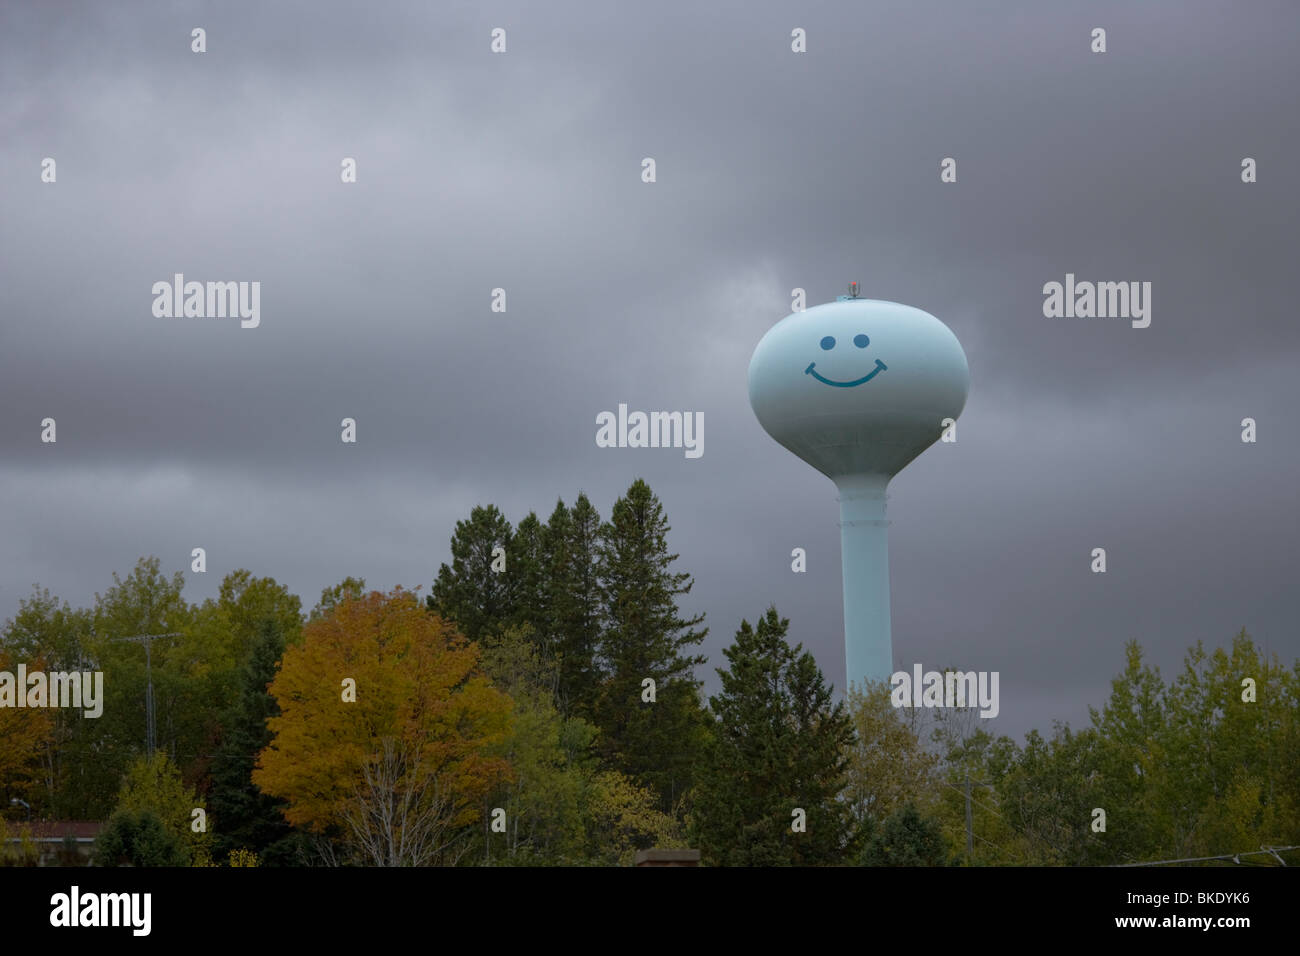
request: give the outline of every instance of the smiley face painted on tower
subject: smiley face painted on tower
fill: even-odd
[[[816,361],[810,363],[804,371],[820,382],[831,387],[849,388],[864,384],[869,381],[881,372],[887,370],[887,366],[880,359],[875,359],[875,368],[865,375],[850,381],[838,381],[826,377],[815,370]],[[864,349],[871,343],[867,334],[859,333],[853,337],[853,344],[860,349]],[[833,336],[827,335],[820,340],[820,345],[823,350],[829,351],[835,348],[837,343]]]
[[[969,386],[969,370],[959,342],[949,328],[933,315],[911,306],[883,300],[845,297],[789,314],[769,328],[754,349],[748,372],[749,401],[761,426],[776,441],[833,480],[848,475],[895,475],[941,435],[941,422],[946,416],[956,420],[964,406]]]

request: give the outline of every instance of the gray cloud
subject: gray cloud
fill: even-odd
[[[186,569],[191,546],[208,548],[209,574],[191,575],[190,600],[213,594],[223,572],[243,565],[285,581],[310,603],[344,574],[427,588],[455,523],[476,503],[494,501],[514,520],[585,489],[602,512],[639,475],[663,497],[681,566],[698,578],[688,609],[709,612],[709,677],[739,621],[775,602],[836,685],[844,684],[835,489],[765,436],[748,408],[744,375],[753,345],[788,310],[793,286],[824,302],[855,278],[869,295],[924,307],[954,328],[969,356],[973,386],[956,445],[937,446],[904,471],[891,490],[894,641],[897,659],[1003,671],[1002,729],[1085,719],[1135,637],[1169,670],[1192,641],[1222,644],[1242,625],[1288,659],[1300,654],[1283,596],[1295,573],[1297,339],[1291,278],[1300,201],[1285,164],[1296,149],[1293,5],[1256,3],[1245,17],[1220,4],[1092,4],[1083,10],[950,4],[680,5],[649,18],[583,4],[470,7],[218,4],[183,7],[0,6],[0,494],[0,617],[13,613],[32,580],[79,604],[146,553]],[[1152,281],[1153,324],[1043,318],[1041,286],[1070,272],[1082,279]],[[263,323],[152,317],[150,285],[179,271],[189,278],[260,280]],[[618,406],[703,410],[706,454],[595,447],[595,414]],[[1088,53],[1088,30],[1107,27],[1110,53]],[[509,53],[488,54],[491,27],[509,29]],[[341,157],[358,158],[359,183],[338,183]],[[809,54],[789,53],[791,27],[808,29]],[[958,184],[937,182],[942,157],[958,159]],[[1260,421],[1258,445],[1237,440],[1244,416]],[[41,157],[58,159],[58,184],[38,182]],[[189,53],[189,29],[206,27],[209,53]],[[358,445],[338,442],[342,417],[358,419]],[[1258,159],[1260,183],[1240,184],[1239,161]],[[59,443],[40,444],[39,421],[58,418]],[[1095,546],[1110,554],[1105,577],[1086,570]],[[788,570],[793,546],[809,549],[808,574]],[[659,182],[639,182],[641,157],[657,158]],[[506,315],[487,308],[495,286],[509,292]]]

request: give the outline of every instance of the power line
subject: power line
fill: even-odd
[[[1123,867],[1139,867],[1215,861],[1229,861],[1239,865],[1262,865],[1251,863],[1243,863],[1241,858],[1257,855],[1269,855],[1275,858],[1284,868],[1287,864],[1278,853],[1300,849],[1300,846],[1272,847],[1261,844],[1261,849],[1253,851],[1246,851],[1205,857],[1141,862],[1116,865]]]

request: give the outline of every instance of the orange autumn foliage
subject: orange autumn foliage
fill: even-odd
[[[262,791],[285,800],[288,822],[320,832],[334,824],[342,828],[373,785],[374,772],[395,745],[406,755],[402,779],[388,784],[418,795],[436,792],[437,810],[448,826],[461,827],[478,819],[484,795],[510,776],[509,764],[494,751],[512,730],[512,699],[491,686],[479,667],[479,649],[424,607],[412,593],[399,588],[387,594],[376,591],[341,602],[327,615],[305,625],[300,642],[287,649],[269,689],[282,713],[267,722],[275,738],[260,755],[252,780]],[[346,677],[355,680],[355,703],[341,699]]]

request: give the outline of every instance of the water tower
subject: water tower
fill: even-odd
[[[779,443],[830,478],[839,490],[847,682],[889,678],[893,671],[887,542],[886,489],[892,478],[942,435],[944,419],[956,419],[964,408],[969,386],[969,368],[960,343],[946,324],[920,309],[894,302],[858,298],[856,282],[846,297],[787,316],[766,332],[753,353],[748,374],[750,403],[762,427]]]

